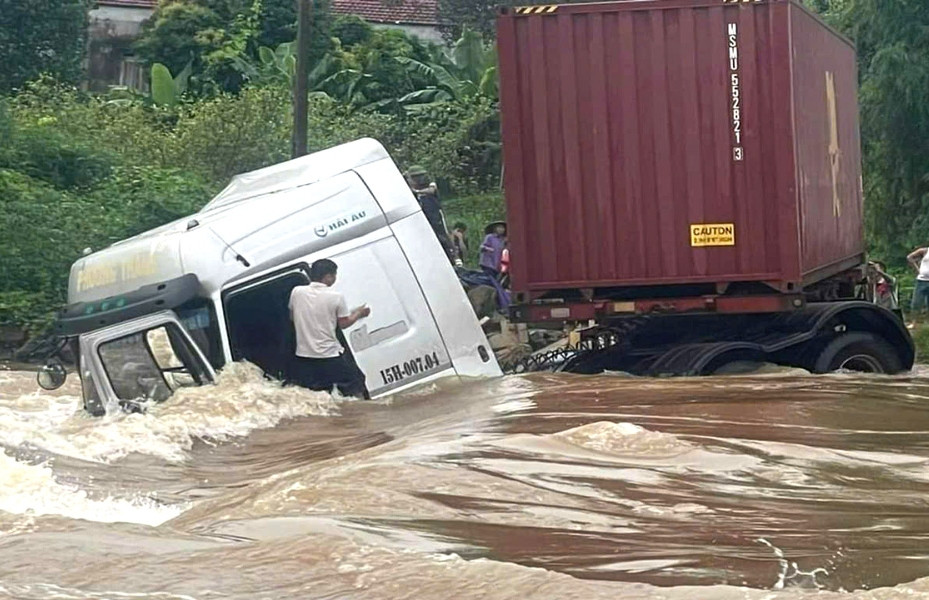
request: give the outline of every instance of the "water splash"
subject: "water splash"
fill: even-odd
[[[25,520],[16,521],[11,528],[4,533],[17,533],[29,528],[34,516],[51,515],[109,523],[122,522],[157,525],[177,516],[186,506],[170,506],[161,504],[149,498],[120,499],[116,498],[93,499],[83,490],[75,486],[62,484],[56,481],[51,467],[47,464],[32,465],[17,461],[6,453],[0,453],[0,511],[26,516]]]
[[[620,455],[644,455],[654,457],[670,457],[682,454],[694,449],[693,445],[670,434],[648,430],[640,426],[626,422],[619,423],[602,421],[578,427],[554,434],[553,438],[573,445],[605,454]]]
[[[822,589],[826,586],[817,581],[817,575],[829,576],[829,570],[820,567],[807,571],[801,570],[796,562],[788,561],[783,551],[764,538],[759,538],[755,540],[771,548],[778,560],[779,566],[778,579],[772,587],[776,590],[781,590],[787,588],[814,589]]]
[[[115,413],[94,419],[80,409],[80,400],[75,397],[30,393],[0,404],[0,444],[10,447],[30,446],[55,454],[95,462],[112,462],[133,453],[151,455],[173,463],[185,462],[195,441],[199,440],[214,443],[248,435],[251,431],[273,427],[285,420],[306,416],[326,416],[338,413],[338,402],[329,394],[293,387],[283,387],[280,383],[265,379],[258,367],[247,363],[233,363],[220,372],[216,385],[182,389],[166,402],[153,406],[144,413]]]

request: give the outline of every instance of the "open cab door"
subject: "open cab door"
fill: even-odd
[[[346,245],[326,251],[325,256],[332,257],[339,267],[338,280],[333,289],[343,294],[350,309],[365,304],[372,308],[371,316],[343,332],[343,346],[365,375],[367,389],[373,399],[416,383],[455,373],[448,351],[418,282],[399,244],[387,227]],[[295,340],[288,305],[290,294],[294,287],[308,284],[311,258],[290,267],[246,281],[223,292],[224,311],[229,332],[233,361],[247,360],[259,366],[267,375],[287,381],[293,379],[291,370],[295,352]]]
[[[180,388],[198,386],[215,381],[215,374],[208,361],[174,312],[167,310],[79,335],[79,365],[83,389],[84,408],[96,417],[105,414],[108,408],[117,406],[138,411],[147,403],[164,401]]]

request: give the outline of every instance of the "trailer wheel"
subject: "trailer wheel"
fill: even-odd
[[[719,376],[734,375],[746,375],[754,373],[765,366],[764,360],[750,360],[744,359],[742,360],[735,360],[723,363],[707,373],[709,375]]]
[[[902,371],[901,361],[897,353],[891,345],[879,336],[871,333],[857,332],[847,332],[837,336],[823,348],[816,360],[813,371],[817,373],[826,373],[842,369],[868,373],[875,373],[892,374]]]

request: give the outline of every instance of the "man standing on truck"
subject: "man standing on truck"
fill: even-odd
[[[369,398],[365,385],[365,376],[342,346],[337,337],[337,328],[345,329],[370,315],[370,309],[364,305],[349,312],[343,295],[331,289],[337,278],[337,264],[328,259],[320,259],[311,264],[310,285],[296,286],[290,293],[289,308],[296,335],[296,355],[291,378],[295,383],[316,391],[331,391],[335,386],[343,396]]]
[[[462,266],[461,259],[457,256],[453,245],[448,235],[438,196],[438,190],[435,182],[430,182],[427,171],[423,168],[418,166],[413,166],[406,172],[406,178],[420,205],[426,218],[433,230],[443,249],[451,261],[457,266]]]
[[[914,312],[922,312],[929,309],[929,248],[923,247],[915,250],[907,256],[907,261],[914,269],[918,273],[911,303],[911,310]]]

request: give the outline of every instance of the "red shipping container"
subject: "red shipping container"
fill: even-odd
[[[504,8],[498,26],[506,195],[514,290],[538,294],[548,290],[705,283],[763,282],[782,291],[795,291],[865,261],[855,47],[794,0],[639,0],[604,3]]]

